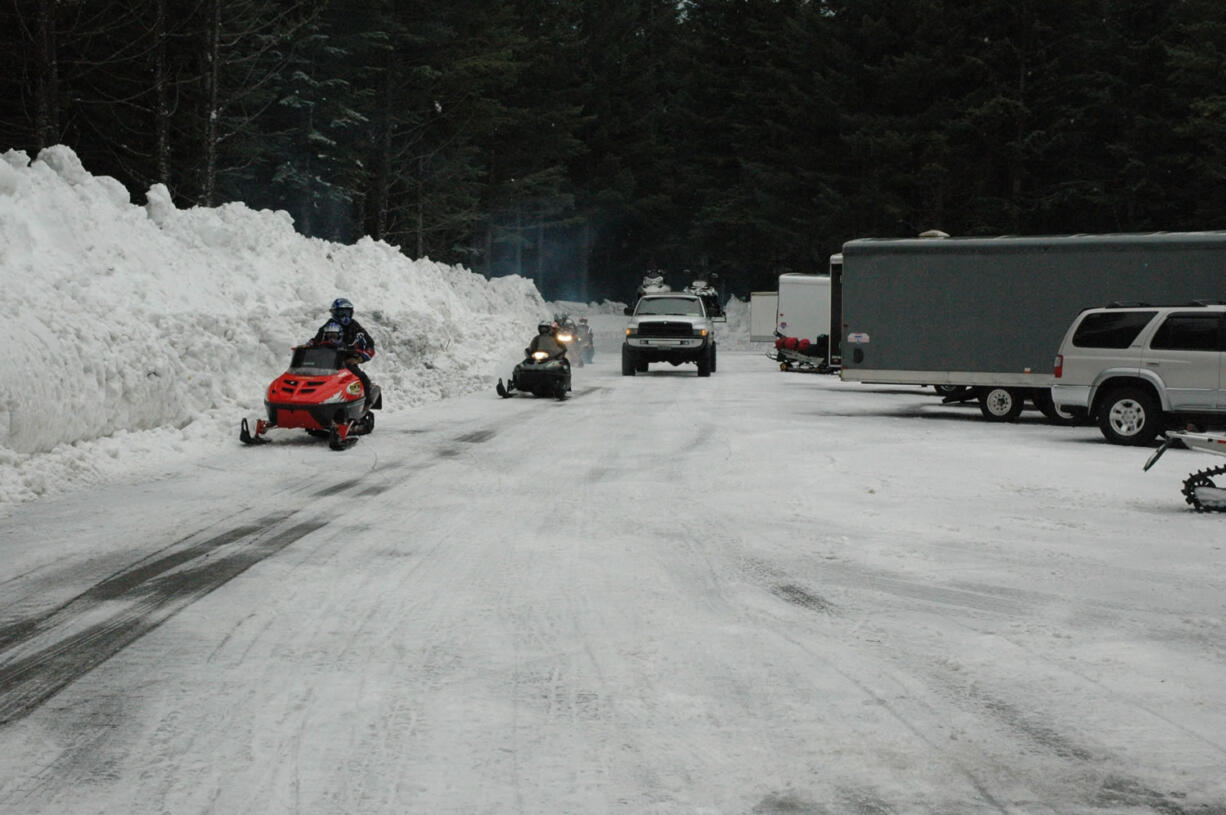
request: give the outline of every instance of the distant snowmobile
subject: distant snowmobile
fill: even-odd
[[[530,393],[536,396],[554,396],[558,401],[565,400],[571,389],[571,375],[570,366],[565,355],[551,355],[545,351],[530,352],[521,363],[516,366],[506,385],[500,377],[496,387],[497,393],[504,398],[509,398],[519,391]]]
[[[1183,483],[1181,491],[1187,503],[1197,512],[1226,512],[1226,486],[1218,486],[1213,477],[1226,475],[1226,465],[1204,469],[1190,474]],[[1199,433],[1187,431],[1168,432],[1168,438],[1148,459],[1143,469],[1147,472],[1169,448],[1183,448],[1226,455],[1226,434],[1214,433]]]
[[[579,332],[578,325],[567,315],[555,315],[555,322],[560,326],[556,336],[557,341],[566,348],[568,360],[573,356],[570,352],[577,351],[573,354],[575,366],[583,367],[585,360],[583,355],[577,352],[579,348]]]

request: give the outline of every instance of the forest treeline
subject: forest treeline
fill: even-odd
[[[536,279],[548,298],[625,299],[645,270],[717,272],[728,291],[771,288],[778,272],[819,270],[846,239],[871,236],[909,236],[934,227],[958,236],[1226,228],[1226,2],[1209,0],[3,0],[0,6],[0,151],[68,144],[91,172],[118,177],[139,201],[151,184],[164,183],[181,206],[241,200],[254,207],[288,210],[303,234],[347,242],[366,234],[396,244],[408,255],[458,263],[492,275],[516,272]]]

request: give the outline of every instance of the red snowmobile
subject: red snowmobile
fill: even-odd
[[[273,381],[268,387],[265,398],[267,418],[257,420],[253,434],[245,417],[241,422],[240,440],[246,444],[262,444],[271,441],[264,434],[273,429],[304,429],[312,436],[328,439],[331,449],[342,450],[356,443],[357,437],[371,432],[374,427],[373,411],[382,408],[381,389],[373,385],[370,394],[365,393],[361,380],[346,367],[346,361],[352,354],[351,350],[330,346],[295,346],[288,370]]]

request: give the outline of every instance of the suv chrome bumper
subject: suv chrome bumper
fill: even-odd
[[[648,337],[631,337],[626,338],[626,343],[632,348],[638,349],[642,348],[663,349],[696,349],[702,347],[707,340],[701,337],[693,338],[670,337],[666,338]]]

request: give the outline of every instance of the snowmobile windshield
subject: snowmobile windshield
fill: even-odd
[[[343,349],[319,346],[320,347],[301,347],[295,348],[290,367],[290,372],[304,375],[334,372],[343,368],[346,353]]]
[[[677,298],[662,297],[658,298],[645,298],[640,300],[635,315],[671,315],[702,316],[703,312],[699,301],[691,298]]]

